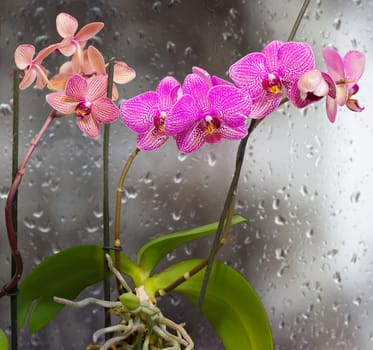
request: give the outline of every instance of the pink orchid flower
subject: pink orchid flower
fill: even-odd
[[[141,94],[128,100],[123,102],[120,107],[123,122],[132,130],[138,133],[137,142],[137,147],[142,150],[148,151],[156,149],[163,145],[167,141],[168,137],[165,131],[165,123],[169,117],[173,106],[177,100],[180,88],[180,84],[174,77],[168,76],[160,81],[155,91],[149,91]]]
[[[247,135],[246,121],[252,105],[250,97],[237,88],[230,85],[224,84],[217,85],[212,87],[206,79],[199,74],[192,73],[185,78],[182,90],[183,94],[176,103],[171,114],[165,122],[165,129],[166,133],[175,137],[178,148],[181,152],[188,153],[193,152],[201,148],[204,143],[217,143],[224,139],[236,140],[241,139]]]
[[[72,16],[66,13],[60,13],[56,19],[56,23],[57,31],[62,38],[62,41],[60,42],[58,47],[60,52],[67,57],[75,54],[77,55],[79,67],[83,67],[83,49],[89,39],[95,35],[104,27],[104,23],[100,22],[95,22],[87,24],[83,27],[76,33],[78,26],[78,21]]]
[[[19,85],[19,89],[23,90],[27,88],[36,80],[36,87],[39,89],[43,89],[48,82],[47,72],[44,66],[42,66],[42,61],[50,54],[56,49],[56,45],[51,45],[41,50],[34,59],[35,52],[35,48],[33,45],[23,44],[17,47],[15,51],[14,57],[16,66],[24,72],[24,76]]]
[[[97,76],[88,81],[77,73],[68,80],[64,91],[54,92],[46,95],[47,102],[57,111],[65,115],[75,114],[78,126],[86,135],[92,138],[96,138],[100,133],[99,125],[101,124],[114,122],[118,117],[119,111],[111,99],[106,97],[107,87],[107,77],[103,75]]]
[[[332,77],[328,73],[317,70],[310,70],[302,75],[297,84],[294,84],[290,94],[291,101],[297,108],[302,108],[312,103],[316,102],[320,100],[325,96],[329,96],[332,98],[336,98],[336,86]]]
[[[357,82],[361,77],[365,68],[365,56],[362,52],[355,50],[348,51],[344,57],[342,58],[337,51],[332,48],[327,48],[323,50],[323,56],[330,74],[334,80],[336,85],[336,97],[334,98],[330,96],[327,97],[326,106],[328,118],[332,123],[336,120],[337,105],[342,106],[346,105],[351,111],[360,112],[365,108],[360,107],[356,99],[351,97],[358,92],[359,88]]]
[[[260,52],[251,53],[239,60],[230,67],[229,72],[231,78],[237,86],[252,98],[253,104],[250,117],[259,119],[264,117],[276,109],[280,103],[283,93],[284,87],[289,98],[293,87],[304,73],[314,68],[314,56],[311,47],[306,43],[274,41],[270,43]]]
[[[61,65],[58,73],[50,79],[50,88],[57,91],[63,89],[68,79],[75,74],[80,72],[84,77],[89,78],[98,75],[107,75],[106,70],[107,64],[105,64],[104,59],[99,50],[92,46],[89,46],[88,49],[83,51],[83,65],[81,69],[78,67],[76,56],[73,56],[72,60]],[[130,67],[125,63],[121,61],[115,61],[114,67],[113,82],[119,84],[124,84],[129,82],[135,78],[136,74],[133,68]],[[117,100],[119,96],[118,90],[115,84],[113,84],[112,99]]]

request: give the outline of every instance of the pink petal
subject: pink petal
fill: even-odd
[[[335,120],[336,119],[337,109],[337,105],[336,101],[332,98],[328,96],[326,100],[326,109],[328,118],[332,124]]]
[[[100,31],[101,31],[104,26],[104,23],[100,22],[92,22],[82,27],[76,35],[75,38],[76,40],[85,42],[94,36]]]
[[[219,129],[224,139],[235,140],[239,140],[243,138],[247,135],[248,131],[246,126],[242,125],[238,127],[231,127],[227,125],[222,125]]]
[[[43,89],[47,83],[47,73],[46,69],[42,66],[36,66],[35,69],[37,73],[36,76],[36,87],[39,89]]]
[[[266,57],[267,66],[269,71],[273,72],[277,70],[279,65],[278,58],[278,52],[280,48],[284,43],[284,42],[277,40],[273,41],[267,45],[263,48],[262,52]]]
[[[81,76],[79,74],[75,74],[67,81],[65,91],[66,95],[77,101],[81,101],[85,99],[86,95],[86,92],[88,84],[86,80]]]
[[[58,46],[58,49],[64,56],[69,57],[73,55],[76,51],[77,49],[77,45],[72,42],[70,38],[66,38],[61,41]]]
[[[114,65],[114,82],[119,84],[123,84],[127,83],[131,81],[136,77],[136,73],[134,69],[130,67],[125,63],[120,61],[116,61]]]
[[[245,89],[252,98],[252,99],[256,99],[263,91],[262,80],[266,77],[269,72],[266,63],[266,56],[262,53],[252,53],[242,58],[231,66],[229,70],[229,74],[231,78],[238,87]]]
[[[365,108],[360,106],[358,103],[359,102],[355,99],[348,99],[346,105],[351,111],[358,112],[362,112]]]
[[[211,80],[213,86],[220,85],[224,85],[235,86],[232,83],[226,80],[216,76],[213,76],[212,75]]]
[[[249,117],[255,119],[259,119],[263,118],[273,112],[279,105],[281,101],[281,97],[269,97],[265,94],[263,94],[260,98],[254,101],[253,102],[251,111],[249,115]]]
[[[328,95],[333,98],[336,98],[336,85],[332,77],[328,73],[324,72],[322,72],[323,79],[325,80],[329,87],[329,90]]]
[[[119,93],[116,85],[113,82],[112,89],[112,94],[111,98],[114,102],[115,101],[119,98]]]
[[[56,18],[56,25],[58,34],[63,38],[72,37],[73,37],[78,27],[78,21],[72,16],[66,13],[60,13]]]
[[[226,85],[218,85],[210,89],[208,96],[211,105],[213,110],[226,125],[233,127],[241,125],[245,125],[247,117],[246,117],[250,112],[252,104],[250,96],[246,94],[246,95],[240,90],[234,87]]]
[[[99,136],[100,132],[99,126],[95,119],[93,118],[91,114],[83,118],[76,118],[78,127],[81,129],[83,133],[92,138],[95,138]]]
[[[158,96],[157,92],[149,91],[123,102],[120,107],[120,111],[121,113],[123,122],[131,129],[136,132],[140,133],[144,133],[148,131],[153,125],[153,120],[155,116],[159,114],[158,106],[159,102]]]
[[[68,74],[59,73],[52,77],[49,81],[48,88],[55,91],[61,90],[65,90],[65,87],[67,80],[72,76]]]
[[[40,51],[37,55],[34,60],[35,63],[40,64],[41,64],[43,60],[57,49],[58,45],[59,44],[53,44],[41,50]]]
[[[92,115],[96,120],[99,123],[109,123],[113,122],[118,118],[119,114],[119,110],[116,105],[115,105],[111,99],[105,97],[97,100],[92,104],[92,108],[91,111]]]
[[[192,126],[195,122],[199,120],[199,109],[194,98],[190,95],[183,95],[176,103],[171,113],[165,121],[165,130],[168,135],[175,135],[184,132]]]
[[[74,114],[77,106],[79,102],[77,100],[67,96],[61,91],[57,91],[59,92],[54,92],[46,95],[46,99],[48,104],[54,109],[63,114],[67,115]]]
[[[365,57],[364,53],[361,52],[356,50],[352,50],[347,52],[343,59],[344,66],[346,78],[350,80],[354,80],[355,83],[360,79],[365,69]]]
[[[92,46],[89,46],[87,50],[88,61],[92,68],[92,71],[97,73],[98,74],[106,74],[105,63],[104,59],[102,55],[99,50]]]
[[[344,84],[340,85],[336,85],[336,99],[335,97],[336,102],[339,106],[343,106],[346,104],[348,97],[348,90],[346,85]]]
[[[29,45],[23,44],[25,45],[20,45],[16,48],[14,56],[16,66],[21,70],[25,69],[32,63],[34,54],[35,54],[35,48],[33,45]]]
[[[195,102],[201,112],[204,113],[210,109],[210,105],[207,97],[209,86],[203,78],[196,74],[188,74],[185,79],[183,85],[182,90],[184,94],[188,94],[194,97]]]
[[[25,72],[25,74],[22,80],[19,85],[19,89],[22,90],[26,89],[27,88],[33,83],[36,78],[36,76],[37,74],[35,69],[33,67]]]
[[[192,68],[192,72],[197,75],[201,77],[201,78],[205,80],[209,87],[212,87],[212,83],[210,74],[205,70],[202,68],[195,66],[193,67]]]
[[[179,151],[186,153],[190,153],[196,151],[202,147],[202,146],[205,142],[205,134],[201,129],[198,124],[197,124],[185,132],[176,136],[176,141]]]
[[[168,137],[168,136],[163,133],[158,132],[158,130],[154,127],[148,131],[144,133],[138,135],[137,140],[137,147],[142,150],[145,151],[150,151],[156,149],[160,147],[167,141]]]
[[[282,78],[285,88],[291,88],[294,83],[306,72],[314,69],[315,61],[313,53],[311,48],[308,44],[304,43],[293,42],[289,42],[282,45],[279,49],[278,54],[279,66],[278,71]]]
[[[328,71],[335,81],[345,78],[345,74],[343,62],[341,57],[337,51],[332,48],[325,48],[322,52],[324,60],[327,66]]]
[[[94,101],[107,95],[107,89],[108,79],[106,75],[99,75],[94,77],[89,81],[87,90],[85,96],[89,101]]]
[[[180,87],[180,83],[174,78],[170,76],[167,76],[160,81],[156,89],[157,94],[158,92],[159,102],[159,110],[162,111],[170,111],[176,102],[176,98],[175,100],[176,95],[171,93],[176,87]]]

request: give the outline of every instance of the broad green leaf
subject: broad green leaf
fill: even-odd
[[[4,331],[0,328],[0,350],[8,350],[8,339]]]
[[[75,299],[83,289],[90,285],[97,283],[103,279],[103,251],[102,247],[93,245],[82,245],[64,250],[46,259],[31,272],[20,285],[18,297],[18,323],[19,329],[24,323],[30,307],[29,327],[31,332],[36,332],[45,326],[63,307],[63,305],[53,302],[53,296],[57,296],[69,299]],[[135,264],[125,255],[121,254],[121,271],[129,276],[138,284],[141,279],[141,272]]]
[[[202,310],[214,327],[224,345],[225,350],[235,350],[239,349],[252,350],[273,350],[273,344],[270,326],[265,310],[259,298],[253,288],[245,278],[235,270],[229,266],[215,261],[209,282]],[[181,262],[148,279],[146,286],[148,292],[154,294],[157,290],[162,289],[195,266],[202,260],[194,259]],[[177,287],[175,291],[182,293],[195,304],[197,305],[205,268],[187,281]]]
[[[148,277],[152,271],[162,258],[163,258],[170,252],[179,246],[196,239],[204,237],[212,233],[216,232],[218,225],[218,221],[210,224],[169,234],[166,234],[150,241],[139,250],[137,256],[138,265]],[[248,219],[238,215],[234,215],[232,219],[231,225],[234,225],[245,222],[249,222]]]

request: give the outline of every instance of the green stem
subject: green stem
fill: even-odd
[[[109,254],[110,240],[110,236],[109,225],[110,221],[109,212],[109,146],[110,128],[110,124],[105,124],[104,128],[103,151],[103,239],[104,251]],[[110,300],[110,272],[108,268],[104,253],[104,300]],[[110,98],[112,97],[112,90],[113,80],[114,64],[115,62],[113,57],[109,61],[108,72],[108,76],[107,97]],[[105,327],[109,327],[111,324],[111,318],[109,310],[105,310]]]
[[[13,74],[13,129],[12,152],[12,180],[13,182],[17,174],[18,168],[19,146],[19,77],[19,73],[18,69],[14,69]],[[11,344],[12,350],[18,350],[18,339],[17,316],[17,297],[16,293],[11,295],[11,303],[10,307],[11,311]],[[15,239],[17,242],[18,220],[18,213],[17,192],[14,197],[13,206],[12,219],[15,232]],[[16,262],[14,258],[12,258],[11,269],[11,275],[14,276],[17,271],[17,267]],[[14,293],[17,289],[17,282],[14,287]]]
[[[301,22],[308,6],[309,6],[310,0],[305,0],[302,6],[294,23],[288,38],[287,41],[292,41],[294,38]]]

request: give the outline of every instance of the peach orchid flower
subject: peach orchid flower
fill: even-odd
[[[81,72],[80,72],[84,77],[89,78],[98,75],[107,75],[106,71],[107,63],[106,65],[102,55],[99,50],[92,46],[89,46],[87,50],[84,50],[83,55],[84,60]],[[63,90],[68,79],[79,71],[77,67],[75,55],[71,61],[65,63],[61,66],[58,74],[51,78],[51,88],[54,90]],[[114,71],[113,82],[119,84],[124,84],[134,79],[136,75],[135,71],[125,63],[117,60],[114,65]],[[113,84],[112,99],[115,100],[119,98],[118,90],[115,84]]]
[[[78,23],[77,19],[70,15],[66,13],[60,13],[56,19],[56,23],[57,31],[62,38],[62,41],[60,42],[58,47],[60,52],[64,55],[68,57],[76,54],[78,59],[79,67],[83,67],[83,49],[89,39],[95,35],[104,27],[104,23],[100,22],[95,22],[87,24],[83,27],[76,33],[78,27]]]
[[[51,45],[43,49],[33,58],[35,54],[35,46],[27,44],[22,44],[17,47],[14,55],[15,63],[18,68],[24,72],[24,76],[19,85],[19,89],[23,90],[27,88],[36,80],[36,85],[38,89],[43,89],[46,84],[49,83],[46,69],[41,64],[44,59],[56,49],[56,44]]]

